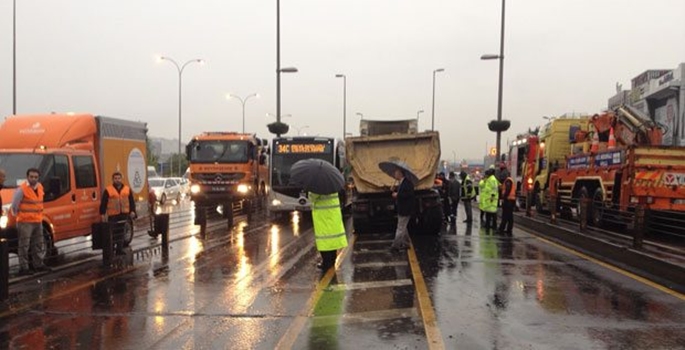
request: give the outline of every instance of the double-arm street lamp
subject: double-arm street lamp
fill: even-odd
[[[300,135],[302,130],[309,128],[309,127],[310,126],[306,125],[301,127],[296,127],[294,126],[295,130],[296,128],[297,134],[299,137]]]
[[[424,111],[423,109],[422,109],[417,111],[417,115],[416,120],[417,118],[417,123],[418,125],[420,114],[425,112]],[[421,129],[418,126],[417,124],[417,129]]]
[[[260,98],[258,93],[254,93],[249,95],[244,98],[239,97],[239,96],[228,93],[226,96],[227,99],[235,98],[235,99],[239,100],[242,105],[242,133],[245,133],[245,106],[248,100],[252,97]]]
[[[347,136],[346,130],[346,75],[344,74],[336,74],[335,77],[338,78],[343,78],[343,139]]]
[[[432,89],[432,116],[431,131],[434,131],[435,111],[434,112],[435,106],[435,81],[436,73],[440,72],[444,72],[444,68],[441,68],[433,70],[433,79],[432,84],[433,82]]]
[[[356,115],[360,116],[360,119],[363,120],[364,118],[364,117],[363,113],[357,112]]]
[[[480,60],[492,60],[496,59],[499,60],[499,76],[498,93],[497,116],[497,122],[491,121],[489,125],[489,130],[496,132],[496,148],[495,161],[498,162],[502,159],[500,158],[501,150],[501,133],[509,128],[509,121],[502,121],[502,105],[503,83],[504,53],[505,14],[505,0],[502,0],[501,15],[500,52],[499,50],[499,55],[489,54],[482,55]]]
[[[178,74],[178,158],[181,154],[182,132],[182,123],[181,125],[182,117],[182,74],[184,70],[189,64],[193,63],[197,63],[204,64],[204,61],[201,59],[193,59],[186,61],[183,65],[179,65],[174,59],[164,56],[159,57],[159,61],[166,61],[170,62],[177,68]],[[179,177],[182,173],[180,157],[178,162],[178,171]]]

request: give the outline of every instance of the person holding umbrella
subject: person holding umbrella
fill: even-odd
[[[410,169],[406,163],[399,161],[392,161],[388,162],[383,162],[379,163],[379,168],[387,174],[392,176],[398,184],[391,197],[396,200],[397,220],[397,226],[394,240],[391,246],[391,250],[395,252],[409,248],[410,240],[408,230],[408,225],[411,217],[415,211],[415,204],[414,184],[419,182],[418,178]]]
[[[314,229],[316,246],[321,255],[322,262],[316,265],[325,272],[336,265],[337,250],[347,247],[348,243],[338,193],[344,187],[344,180],[340,171],[331,164],[319,159],[304,159],[292,165],[290,183],[301,187],[308,192],[308,198],[311,204],[312,218]]]

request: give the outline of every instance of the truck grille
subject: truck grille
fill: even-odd
[[[245,173],[202,173],[198,174],[192,174],[192,179],[198,181],[208,183],[216,183],[235,182],[240,180],[245,177]]]

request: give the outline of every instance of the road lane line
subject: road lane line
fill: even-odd
[[[361,268],[377,268],[392,267],[407,266],[409,262],[403,261],[390,261],[386,262],[378,262],[358,263],[354,264],[354,268],[356,269]]]
[[[412,274],[415,284],[420,313],[423,321],[429,348],[432,350],[440,350],[445,349],[444,341],[440,329],[437,324],[437,321],[428,290],[424,280],[416,254],[414,250],[414,246],[410,242],[410,249],[407,250],[408,259],[411,267]]]
[[[685,295],[659,284],[610,264],[599,260],[580,252],[540,237],[534,236],[539,240],[587,260],[611,270],[661,291],[671,295],[681,300],[685,300]]]
[[[348,313],[341,315],[314,316],[317,321],[315,326],[324,327],[342,324],[352,324],[390,320],[405,318],[412,318],[419,317],[417,309],[412,307],[413,308],[408,308],[384,310],[373,311],[354,313]]]
[[[291,349],[302,331],[311,313],[324,291],[328,286],[335,275],[336,271],[345,259],[348,253],[354,246],[357,236],[353,234],[351,240],[346,248],[344,248],[336,262],[335,268],[327,271],[316,286],[314,291],[305,305],[291,323],[289,327],[279,341],[275,348],[278,349]]]
[[[356,243],[357,245],[374,244],[389,244],[393,242],[392,238],[387,240],[369,240],[357,241]]]
[[[344,284],[338,284],[330,286],[330,290],[334,291],[357,290],[361,289],[382,288],[404,286],[413,284],[411,279],[400,279],[398,280],[375,281],[367,282],[359,282]]]
[[[388,254],[390,253],[388,249],[378,249],[372,250],[368,249],[370,250],[365,250],[353,251],[353,254],[357,255],[366,254]]]

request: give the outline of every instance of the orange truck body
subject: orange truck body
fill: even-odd
[[[41,172],[40,180],[45,190],[43,222],[47,253],[55,254],[54,243],[67,239],[91,234],[91,225],[101,221],[99,210],[101,196],[106,186],[111,183],[111,174],[116,171],[121,172],[125,182],[132,190],[140,213],[144,213],[148,192],[146,174],[146,124],[142,123],[87,114],[47,114],[45,115],[9,116],[0,127],[0,167],[6,171],[7,178],[1,193],[3,206],[0,227],[3,237],[8,237],[11,242],[16,242],[15,217],[9,208],[15,191],[25,179],[27,168],[38,168]]]
[[[600,114],[575,120],[563,118],[552,120],[540,135],[541,148],[536,164],[544,164],[535,181],[532,200],[539,211],[548,211],[555,207],[564,216],[570,216],[573,209],[577,210],[583,197],[590,199],[588,222],[600,227],[619,212],[631,213],[637,205],[642,205],[649,211],[685,212],[685,147],[661,146],[661,128],[648,117],[626,106]],[[551,137],[558,133],[560,137]]]
[[[231,132],[205,132],[193,137],[191,141],[187,146],[186,152],[189,163],[189,178],[191,193],[191,198],[195,204],[196,210],[200,208],[210,208],[221,205],[225,208],[232,208],[234,204],[240,204],[240,208],[244,213],[249,214],[254,200],[264,199],[267,190],[268,180],[268,168],[266,162],[266,151],[267,141],[256,137],[257,135]],[[232,211],[224,209],[224,215],[232,215]]]

